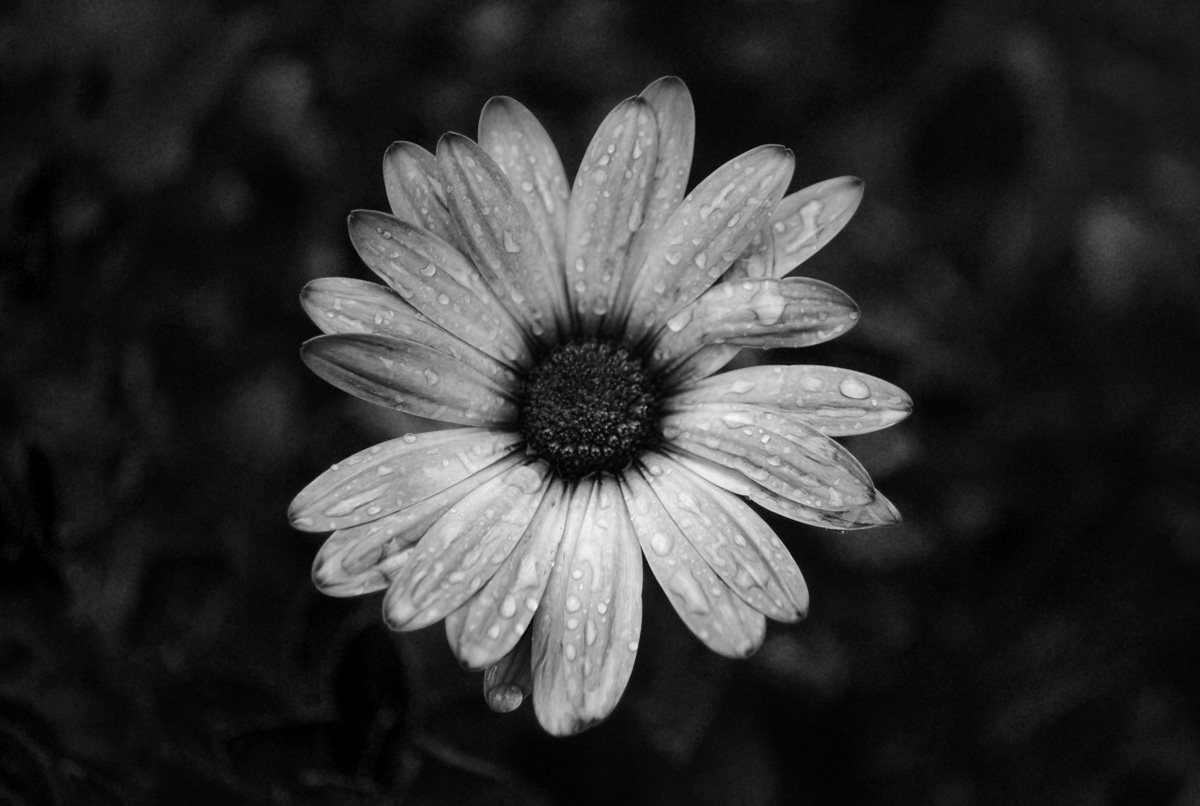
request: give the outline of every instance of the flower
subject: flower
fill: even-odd
[[[761,146],[727,162],[685,196],[696,117],[684,82],[668,76],[617,106],[601,124],[570,187],[556,149],[531,112],[509,97],[492,98],[482,111],[478,144],[461,134],[444,134],[434,155],[407,141],[393,144],[383,160],[390,214],[356,210],[348,222],[357,253],[388,287],[343,277],[315,280],[303,290],[303,307],[325,333],[303,344],[303,360],[323,379],[364,400],[463,427],[397,438],[356,454],[322,474],[294,499],[289,516],[296,529],[332,533],[315,558],[313,580],[325,594],[348,596],[386,589],[383,617],[394,630],[418,629],[444,619],[451,648],[468,668],[484,669],[485,696],[494,710],[512,710],[531,694],[540,724],[552,734],[572,734],[608,716],[625,689],[638,648],[644,559],[683,621],[702,642],[727,657],[749,656],[763,640],[766,618],[796,622],[807,612],[808,592],[799,568],[764,520],[742,499],[814,527],[853,529],[898,522],[900,516],[849,452],[832,438],[884,428],[908,415],[910,397],[887,382],[854,371],[818,366],[754,366],[714,375],[742,348],[801,347],[837,337],[856,324],[859,309],[843,292],[818,280],[785,276],[837,233],[858,206],[863,185],[850,176],[826,181],[785,197],[795,158],[781,146]]]

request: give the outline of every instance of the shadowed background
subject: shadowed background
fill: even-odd
[[[979,0],[640,3],[633,0],[248,4],[229,1],[25,0],[0,11],[0,761],[0,801],[33,804],[699,803],[704,804],[1188,804],[1200,802],[1200,471],[1200,274],[1200,118],[1200,11],[1185,2],[990,3]],[[492,94],[512,95],[534,110],[555,140],[570,174],[607,110],[665,73],[684,77],[698,105],[694,182],[740,151],[775,141],[797,151],[795,189],[842,173],[864,177],[868,195],[850,226],[798,272],[843,287],[864,309],[861,326],[833,344],[769,355],[771,361],[837,364],[884,377],[912,393],[916,413],[899,427],[847,442],[906,517],[903,526],[843,536],[770,518],[804,570],[813,596],[808,620],[774,626],[752,660],[725,661],[692,639],[648,576],[642,648],[625,698],[607,723],[571,740],[545,737],[529,710],[494,716],[482,702],[480,676],[458,669],[440,627],[394,635],[381,626],[379,598],[328,600],[308,580],[319,537],[290,531],[284,516],[291,496],[332,461],[424,423],[359,402],[319,381],[298,360],[299,343],[317,333],[297,304],[303,283],[329,274],[367,278],[344,232],[349,209],[387,207],[379,162],[397,138],[432,146],[446,129],[474,134],[479,109]]]

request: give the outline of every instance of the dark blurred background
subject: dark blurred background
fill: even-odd
[[[222,0],[23,0],[0,10],[0,581],[0,802],[27,804],[1015,804],[1200,804],[1200,371],[1200,6],[1189,2],[920,0],[451,2],[428,0],[255,4]],[[458,669],[439,627],[393,635],[380,624],[378,598],[330,600],[313,591],[308,569],[321,538],[289,530],[284,513],[292,495],[334,460],[423,423],[358,402],[322,383],[299,362],[298,344],[316,333],[297,303],[304,282],[325,275],[369,276],[347,242],[344,217],[351,208],[387,208],[379,162],[388,143],[405,138],[431,147],[445,129],[474,133],[479,109],[491,94],[514,95],[540,115],[571,171],[610,106],[666,73],[685,78],[699,107],[694,182],[737,153],[767,141],[790,145],[799,157],[793,189],[843,173],[864,177],[868,194],[854,222],[800,272],[836,283],[861,303],[863,324],[839,342],[769,360],[844,365],[898,382],[917,402],[909,421],[850,445],[907,518],[896,528],[840,535],[773,520],[807,575],[814,600],[807,622],[775,626],[751,661],[719,659],[691,637],[651,584],[641,653],[625,698],[609,721],[575,739],[545,737],[529,710],[493,716],[483,703],[480,676]]]

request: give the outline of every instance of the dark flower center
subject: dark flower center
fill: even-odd
[[[640,359],[618,343],[590,339],[561,344],[528,374],[519,425],[529,453],[547,461],[562,476],[573,481],[596,471],[620,471],[656,441],[659,391]]]

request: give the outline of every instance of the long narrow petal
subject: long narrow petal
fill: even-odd
[[[682,532],[638,469],[624,474],[623,491],[636,533],[649,567],[683,622],[708,647],[726,657],[747,657],[759,647],[765,635],[765,617],[738,596],[732,594]]]
[[[551,267],[528,210],[517,196],[509,179],[487,152],[468,138],[453,133],[442,136],[437,151],[439,169],[448,194],[448,204],[464,250],[503,303],[532,335],[547,343],[554,343],[559,324],[565,324],[558,308],[554,285],[561,281],[561,272]]]
[[[774,277],[782,277],[808,259],[833,238],[849,221],[860,204],[864,189],[862,179],[846,176],[826,180],[803,189],[784,198],[771,216],[770,227],[774,236]]]
[[[533,688],[531,661],[531,643],[530,634],[526,632],[511,651],[497,662],[486,669],[483,676],[483,686],[485,701],[494,712],[507,713],[515,710],[531,695]]]
[[[302,292],[301,301],[307,313],[328,334],[344,333],[375,334],[421,343],[468,365],[494,380],[501,388],[515,390],[520,388],[521,379],[512,369],[432,321],[422,313],[406,303],[392,290],[372,283],[342,278],[325,278],[308,283]]]
[[[549,467],[540,461],[518,465],[485,483],[462,499],[431,527],[414,548],[412,558],[399,568],[384,600],[384,615],[389,626],[398,630],[418,629],[440,620],[458,608],[488,581],[508,556],[528,526],[548,488],[550,477]]]
[[[730,362],[744,348],[728,344],[704,344],[690,355],[680,360],[670,369],[665,372],[666,388],[674,389],[713,375]]]
[[[412,557],[411,548],[445,512],[466,495],[487,481],[512,467],[522,457],[514,452],[443,491],[375,520],[335,531],[321,547],[313,564],[312,577],[317,588],[330,596],[355,596],[384,589],[389,585],[399,566]]]
[[[438,172],[436,158],[424,148],[414,143],[401,141],[392,144],[384,154],[383,169],[386,191],[391,209],[397,219],[430,232],[454,244],[457,237],[446,202],[445,191]]]
[[[321,532],[343,529],[376,520],[441,492],[482,470],[512,452],[520,440],[519,435],[504,431],[464,428],[408,435],[376,445],[332,466],[309,484],[295,497],[289,508],[289,519],[295,528],[305,531]]]
[[[648,86],[639,96],[651,106],[658,125],[658,151],[647,200],[643,227],[635,236],[627,262],[628,270],[633,271],[641,266],[647,250],[659,231],[684,197],[692,162],[695,134],[695,111],[690,93],[681,79],[672,76],[659,79]]]
[[[775,268],[775,246],[772,228],[769,223],[757,232],[741,255],[734,262],[721,278],[721,282],[733,282],[738,280],[776,277]]]
[[[710,404],[738,406],[755,406],[793,413],[819,432],[833,437],[867,433],[888,427],[902,420],[912,412],[912,401],[909,395],[891,383],[860,372],[824,366],[772,366],[749,367],[713,376],[688,385],[666,402],[668,409]]]
[[[663,433],[669,442],[698,455],[735,469],[772,491],[804,505],[824,510],[844,510],[869,503],[874,497],[874,490],[867,472],[844,447],[801,422],[786,421],[777,413],[756,407],[704,405],[669,413],[662,418]]]
[[[333,385],[363,400],[436,420],[469,425],[504,425],[516,422],[518,407],[507,395],[508,390],[472,367],[426,345],[378,335],[336,334],[316,337],[304,343],[301,350],[302,358],[312,371]]]
[[[494,159],[510,180],[518,198],[522,200],[531,216],[551,266],[560,272],[564,263],[564,244],[570,188],[558,151],[544,128],[530,111],[514,99],[499,95],[489,100],[482,110],[479,126],[479,144]],[[558,289],[564,294],[562,301],[565,309],[565,288],[560,285]]]
[[[472,668],[480,668],[496,663],[511,650],[529,626],[540,603],[566,523],[567,509],[566,500],[567,492],[562,482],[557,480],[552,483],[537,512],[517,546],[487,584],[465,604],[446,619],[447,634],[451,647],[462,662]]]
[[[301,291],[301,305],[313,322],[326,334],[341,333],[383,333],[400,337],[409,337],[404,333],[387,331],[393,321],[405,323],[415,319],[425,322],[430,321],[392,290],[369,281],[340,277],[328,277],[310,281]]]
[[[643,265],[621,289],[629,291],[628,337],[634,340],[657,329],[681,309],[696,299],[721,276],[745,249],[779,202],[792,174],[794,157],[791,151],[779,146],[762,146],[731,160],[705,179],[688,195],[665,223],[648,251]]]
[[[793,621],[803,618],[808,608],[808,591],[798,566],[769,526],[737,497],[697,476],[669,457],[657,455],[645,459],[647,481],[681,532],[724,583],[753,608],[774,620]]]
[[[348,222],[351,241],[363,262],[386,282],[407,303],[431,321],[495,358],[514,366],[526,366],[530,360],[529,348],[522,330],[468,259],[452,245],[436,235],[414,227],[382,213],[361,210],[351,213]]]
[[[626,686],[634,662],[641,625],[642,557],[617,482],[609,476],[597,480],[581,482],[572,498],[567,525],[543,600],[534,620],[533,641],[534,702],[538,720],[547,731],[558,736],[576,733],[609,715]]]
[[[638,98],[631,98],[618,105],[602,122],[583,157],[571,194],[567,227],[566,260],[572,314],[581,333],[591,336],[599,331],[601,322],[611,310],[624,273],[631,240],[643,223],[658,147],[657,121],[649,104]]]
[[[859,319],[859,309],[847,295],[827,283],[804,278],[748,279],[716,285],[668,321],[657,337],[652,356],[656,369],[670,366],[689,356],[705,344],[722,344],[763,349],[785,347],[805,347],[832,339],[848,331]]]
[[[799,504],[763,487],[738,471],[678,448],[672,447],[668,451],[672,457],[702,478],[735,494],[743,496],[766,509],[787,518],[815,527],[848,531],[896,524],[901,521],[900,513],[892,503],[878,491],[870,503],[841,511],[819,510]]]

